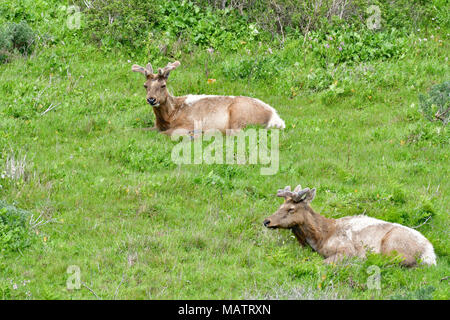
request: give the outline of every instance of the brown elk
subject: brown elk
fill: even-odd
[[[316,190],[307,188],[303,189],[298,185],[293,192],[289,186],[284,189],[278,190],[277,196],[286,198],[284,202],[274,214],[263,221],[264,226],[270,228],[291,229],[301,246],[308,245],[325,258],[325,263],[335,263],[346,257],[356,256],[361,258],[365,257],[367,250],[377,253],[388,254],[396,254],[400,257],[403,265],[408,267],[417,265],[418,261],[428,265],[436,265],[436,258],[432,244],[418,231],[399,224],[387,222],[363,215],[345,217],[338,219],[330,219],[320,215],[311,208],[310,203],[315,198]]]
[[[132,65],[132,71],[141,73],[147,78],[144,86],[147,92],[146,100],[153,108],[156,119],[155,128],[165,134],[171,136],[173,133],[190,132],[194,131],[194,123],[200,123],[203,131],[212,130],[218,130],[224,133],[235,133],[248,125],[263,125],[267,128],[285,128],[285,123],[278,115],[275,109],[263,102],[255,98],[239,96],[191,95],[176,97],[171,95],[167,89],[167,81],[171,71],[180,66],[180,62],[176,61],[159,70],[154,75],[151,63],[144,67],[136,65]]]

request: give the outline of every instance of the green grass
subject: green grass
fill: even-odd
[[[78,43],[53,45],[39,50],[29,59],[21,58],[0,66],[0,172],[4,170],[7,156],[14,152],[27,155],[27,179],[0,178],[0,199],[53,221],[29,231],[35,240],[28,249],[0,255],[0,299],[96,299],[88,287],[102,299],[221,299],[256,298],[449,299],[448,280],[442,280],[450,274],[449,244],[449,128],[427,121],[419,111],[417,94],[424,93],[434,84],[448,80],[448,41],[413,45],[411,41],[406,57],[339,68],[333,79],[334,87],[316,92],[298,86],[289,94],[290,85],[276,75],[259,81],[231,80],[223,74],[224,67],[236,60],[237,54],[216,53],[209,77],[218,81],[208,85],[204,73],[206,54],[200,53],[180,57],[181,67],[172,73],[169,85],[175,96],[190,93],[246,95],[257,97],[275,107],[288,126],[280,134],[280,169],[275,176],[260,176],[260,165],[174,165],[170,157],[175,142],[156,132],[139,130],[153,125],[154,117],[144,99],[143,79],[130,71],[132,63],[145,64],[145,57],[132,58],[121,52],[105,53],[92,46]],[[281,201],[275,194],[278,188],[298,184],[317,188],[317,197],[312,205],[320,213],[333,218],[364,213],[370,216],[414,227],[428,221],[418,228],[434,245],[438,258],[437,267],[405,269],[376,254],[365,261],[355,260],[340,266],[324,266],[321,257],[310,249],[301,249],[290,232],[264,229],[261,221],[277,209]],[[80,266],[83,285],[80,290],[67,290],[66,285],[69,265]],[[367,289],[368,267],[377,265],[381,271],[381,291]],[[310,72],[309,58],[299,54],[299,66],[292,68],[302,82]],[[221,183],[208,183],[208,175]],[[57,108],[42,115],[51,104]]]

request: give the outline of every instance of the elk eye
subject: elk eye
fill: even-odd
[[[288,211],[288,213],[293,213],[294,212],[294,208],[290,208]]]
[[[166,86],[167,85],[162,85],[161,88],[165,88]]]
[[[148,89],[147,88],[149,87],[145,84],[144,83],[144,88]]]

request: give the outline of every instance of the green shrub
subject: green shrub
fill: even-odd
[[[3,254],[7,252],[14,252],[26,248],[31,244],[31,240],[28,220],[30,213],[26,211],[18,209],[14,206],[8,205],[2,201],[0,201],[0,251]]]
[[[323,67],[328,64],[351,63],[355,63],[366,62],[376,60],[383,60],[401,56],[406,53],[407,47],[407,41],[406,34],[396,29],[392,29],[388,31],[380,31],[350,27],[342,26],[344,27],[335,27],[325,31],[312,32],[307,38],[307,48],[318,60]]]
[[[189,1],[168,1],[161,4],[158,16],[159,20],[156,26],[159,30],[168,34],[175,39],[182,38],[188,39],[192,44],[204,47],[206,46],[215,48],[222,47],[236,49],[238,40],[251,41],[258,37],[259,32],[251,25],[247,25],[247,21],[234,10],[212,10],[208,5],[202,8]]]
[[[28,24],[24,21],[18,23],[11,22],[0,27],[0,63],[9,61],[13,54],[17,52],[23,55],[28,55],[32,53],[35,43],[37,37],[36,34]]]
[[[85,8],[84,13],[86,17],[87,29],[91,39],[107,48],[120,47],[130,47],[134,49],[145,48],[154,56],[161,53],[167,53],[167,47],[172,45],[176,41],[183,41],[186,47],[196,46],[217,48],[222,47],[236,49],[238,45],[238,40],[243,39],[250,41],[256,39],[259,33],[253,25],[248,25],[245,18],[236,13],[236,10],[212,10],[209,6],[200,7],[189,1],[161,1],[113,0],[108,2],[95,1],[90,8]],[[84,6],[83,2],[78,1],[80,6]]]
[[[367,21],[375,13],[367,10],[372,5],[378,6],[381,17],[381,29],[388,29],[393,28],[414,30],[430,23],[443,27],[448,26],[448,0],[429,1],[425,0],[375,0],[371,1],[357,0],[345,1],[327,0],[319,1],[297,0],[236,0],[232,2],[220,0],[193,0],[196,4],[212,6],[217,9],[222,9],[226,6],[232,6],[239,9],[243,14],[248,16],[249,21],[258,23],[259,26],[275,35],[281,35],[295,31],[304,34],[310,31],[323,30],[326,26],[334,21],[339,25],[345,24],[358,26],[359,29],[364,28]]]
[[[444,125],[448,123],[450,116],[450,81],[447,81],[440,84],[433,86],[429,91],[428,95],[420,94],[419,97],[419,105],[420,109],[426,118],[431,121],[440,120]]]
[[[86,27],[87,33],[93,41],[109,49],[111,48],[127,46],[133,48],[144,47],[147,35],[152,25],[156,22],[157,16],[157,4],[153,1],[127,0],[111,0],[109,1],[92,1],[91,6],[83,11],[86,18]],[[81,8],[85,6],[84,1],[76,1]]]

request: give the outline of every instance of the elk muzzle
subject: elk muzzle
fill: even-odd
[[[152,106],[159,106],[159,104],[155,98],[151,97],[149,98],[147,98],[147,102]]]
[[[275,228],[275,226],[271,225],[271,221],[270,219],[266,219],[263,221],[263,225],[268,228]]]

